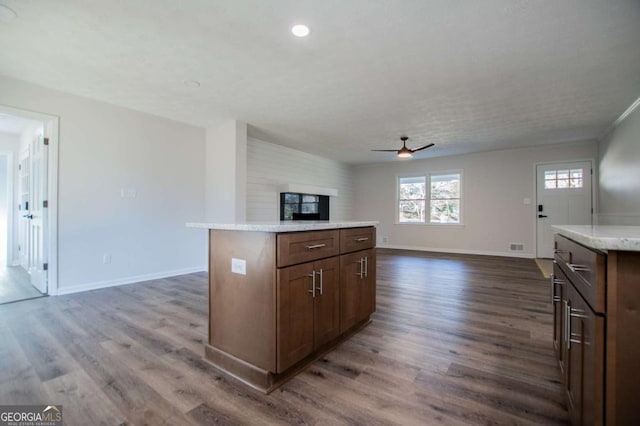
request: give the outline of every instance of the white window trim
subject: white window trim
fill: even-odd
[[[405,225],[422,226],[449,227],[464,227],[464,193],[463,189],[464,185],[464,174],[462,169],[452,169],[448,170],[442,170],[418,173],[397,174],[395,186],[396,193],[395,202],[395,224],[405,226]],[[460,188],[460,223],[454,223],[420,222],[400,222],[399,217],[399,206],[400,198],[399,187],[401,178],[418,177],[424,177],[426,185],[428,191],[425,195],[425,217],[430,217],[430,208],[431,196],[430,191],[431,175],[445,175],[447,174],[459,174],[461,183]]]

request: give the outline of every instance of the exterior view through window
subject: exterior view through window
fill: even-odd
[[[451,224],[459,224],[461,216],[461,173],[434,173],[420,176],[402,177],[398,178],[398,219],[399,223]]]
[[[544,189],[577,189],[583,187],[583,169],[567,169],[563,170],[548,170],[544,172]]]

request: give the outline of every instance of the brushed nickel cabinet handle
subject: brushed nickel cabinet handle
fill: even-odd
[[[326,246],[326,244],[314,244],[316,245],[311,245],[305,247],[310,250],[321,248]]]
[[[590,317],[588,316],[583,314],[586,312],[583,310],[578,309],[574,308],[570,308],[570,312],[569,313],[570,317],[577,318],[581,318],[586,319]]]
[[[360,264],[359,265],[360,271],[357,273],[355,274],[357,275],[362,279],[364,276],[364,258],[361,258],[356,262]]]
[[[570,263],[567,263],[567,265],[572,272],[590,272],[590,270],[588,266]]]
[[[353,241],[358,242],[362,242],[367,241],[370,239],[367,237],[359,237],[361,238],[357,238]]]
[[[564,325],[564,329],[565,333],[564,334],[565,345],[568,349],[569,347],[569,340],[568,338],[571,327],[570,326],[570,318],[568,314],[569,310],[568,300],[564,300],[564,313],[563,317]]]
[[[322,267],[319,272],[314,272],[314,273],[319,275],[320,279],[319,290],[318,288],[319,294],[319,295],[323,295],[323,272]]]
[[[307,291],[310,293],[312,293],[312,297],[315,298],[315,288],[316,290],[315,281],[315,276],[316,274],[314,269],[311,274],[308,274],[308,276],[312,277],[312,289]]]
[[[365,256],[364,259],[364,276],[365,278],[368,277],[368,256]]]

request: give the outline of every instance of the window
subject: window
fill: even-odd
[[[436,173],[420,176],[402,177],[398,178],[398,223],[461,224],[461,173]]]
[[[562,170],[546,170],[544,173],[544,189],[574,189],[583,188],[583,169],[566,169]]]

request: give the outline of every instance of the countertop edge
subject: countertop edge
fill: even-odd
[[[588,247],[599,250],[639,251],[640,251],[640,227],[632,226],[614,226],[610,225],[602,226],[595,225],[591,226],[554,225],[553,227],[556,232]]]
[[[376,226],[380,223],[377,221],[339,221],[334,222],[296,222],[292,223],[288,222],[284,223],[220,223],[194,222],[189,222],[185,225],[191,228],[240,231],[257,232],[293,232],[336,229],[373,226]]]

